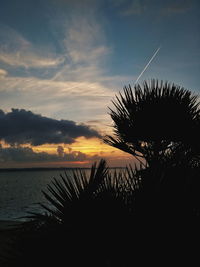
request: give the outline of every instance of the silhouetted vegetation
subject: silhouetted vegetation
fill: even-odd
[[[114,122],[114,136],[109,136],[105,137],[105,142],[111,145],[131,154],[140,161],[146,164],[146,168],[142,172],[142,179],[146,189],[151,191],[151,195],[154,189],[167,199],[165,200],[169,209],[169,194],[171,199],[170,210],[174,209],[174,213],[178,214],[181,209],[184,214],[190,205],[189,212],[198,213],[200,201],[193,201],[195,195],[195,199],[199,193],[194,193],[196,187],[199,189],[200,149],[199,137],[200,135],[200,113],[198,96],[193,94],[188,90],[167,82],[160,82],[152,79],[150,83],[144,82],[142,88],[139,84],[135,86],[133,91],[130,86],[124,88],[124,96],[120,94],[113,103],[116,110],[110,109],[110,114]],[[160,199],[153,204],[159,205]],[[176,205],[179,205],[178,209]]]
[[[113,146],[131,154],[138,159],[145,159],[149,166],[156,166],[168,163],[173,164],[183,163],[183,161],[190,163],[194,161],[197,156],[199,162],[200,148],[199,142],[200,126],[200,115],[198,97],[194,95],[188,90],[167,82],[160,82],[152,79],[150,83],[144,82],[142,88],[138,83],[133,89],[130,87],[124,87],[124,96],[120,93],[113,102],[115,110],[110,109],[110,114],[114,124],[114,136],[106,136],[105,142]]]
[[[141,161],[139,166],[127,166],[125,170],[119,170],[113,173],[109,169],[104,160],[92,166],[88,176],[84,170],[74,170],[71,177],[66,173],[60,175],[60,179],[53,179],[51,183],[43,193],[49,205],[42,205],[44,213],[31,213],[28,220],[17,229],[11,248],[15,253],[8,253],[9,266],[58,266],[62,265],[71,266],[117,266],[121,267],[151,265],[162,266],[167,263],[168,266],[186,264],[191,267],[198,263],[198,250],[200,218],[200,154],[199,147],[200,119],[198,98],[189,91],[174,85],[153,80],[150,84],[144,83],[143,88],[136,84],[133,91],[130,86],[124,88],[124,96],[120,95],[113,103],[116,109],[110,111],[114,123],[115,135],[106,137],[105,142],[133,155]]]

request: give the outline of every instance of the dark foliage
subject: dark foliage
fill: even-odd
[[[150,83],[144,82],[142,88],[138,83],[133,89],[130,87],[124,87],[124,96],[120,93],[113,102],[115,110],[110,109],[110,114],[114,124],[114,136],[105,136],[105,142],[110,145],[118,148],[133,155],[139,159],[144,158],[150,165],[155,164],[166,164],[166,160],[171,163],[175,163],[180,160],[190,162],[196,160],[199,162],[200,148],[199,142],[200,130],[200,114],[198,96],[194,95],[188,90],[167,82],[160,82],[152,79]]]

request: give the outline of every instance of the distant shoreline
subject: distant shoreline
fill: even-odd
[[[37,167],[31,168],[31,167],[29,168],[0,168],[0,172],[9,171],[9,172],[12,171],[10,172],[15,171],[41,171],[56,170],[67,170],[82,169],[91,169],[89,168],[84,168],[68,167],[51,167],[53,168],[49,167]]]
[[[88,170],[92,168],[88,167],[80,167],[82,168],[76,167],[36,167],[34,168],[0,168],[0,172],[7,172],[24,171],[46,171],[59,170],[57,171],[62,170],[60,171],[67,170],[74,170],[79,169]],[[126,167],[109,167],[109,169],[123,169]]]

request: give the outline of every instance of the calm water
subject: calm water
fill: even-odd
[[[38,203],[47,203],[41,191],[42,190],[46,190],[47,186],[51,182],[54,177],[60,179],[60,174],[64,174],[64,170],[35,170],[31,171],[29,170],[27,171],[8,171],[0,172],[0,220],[22,220],[21,216],[26,216],[28,211],[40,211],[40,207]],[[68,173],[71,174],[72,170],[67,170]],[[85,172],[91,172],[88,168]]]
[[[46,203],[45,199],[41,191],[42,190],[46,190],[47,184],[51,183],[53,177],[60,178],[60,174],[64,174],[64,170],[38,170],[32,171],[10,171],[0,172],[0,220],[9,220],[14,219],[21,220],[21,216],[26,216],[28,211],[35,211],[39,212],[40,208],[38,204],[39,202]],[[72,173],[69,169],[67,173]]]

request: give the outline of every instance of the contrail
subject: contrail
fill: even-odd
[[[151,58],[142,71],[139,75],[135,82],[133,83],[136,84],[145,71],[148,67],[159,51],[161,47],[161,45],[155,52]]]

